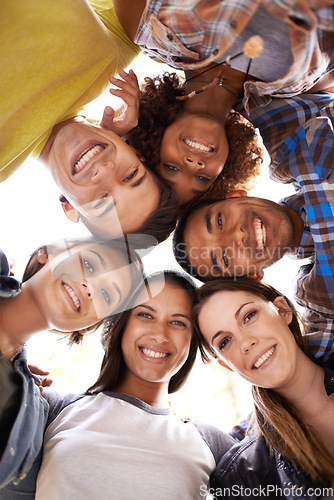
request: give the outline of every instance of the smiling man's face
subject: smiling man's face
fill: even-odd
[[[202,207],[189,216],[184,233],[185,248],[189,260],[196,273],[204,278],[209,277],[227,277],[254,274],[278,260],[286,253],[291,251],[294,233],[294,228],[288,213],[283,206],[265,199],[250,197],[239,197],[235,198],[229,198],[207,206]]]
[[[53,178],[65,197],[76,210],[82,215],[93,232],[104,237],[114,236],[120,233],[120,226],[123,233],[137,231],[158,206],[159,198],[159,191],[153,175],[146,168],[136,154],[134,150],[117,135],[108,130],[90,125],[86,122],[79,122],[71,121],[55,130],[52,139],[42,152],[41,158],[47,165]]]

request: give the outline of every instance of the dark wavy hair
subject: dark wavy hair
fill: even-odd
[[[303,416],[293,404],[274,390],[252,385],[252,392],[254,403],[256,420],[259,431],[264,437],[270,449],[275,448],[297,468],[301,468],[315,481],[326,485],[332,483],[334,479],[334,458],[324,445],[314,429],[304,421]],[[198,321],[199,313],[206,303],[215,293],[224,291],[233,292],[243,291],[251,293],[267,302],[272,302],[278,297],[283,296],[274,287],[254,279],[245,277],[241,278],[215,280],[207,283],[197,290],[197,301],[193,311],[193,317],[195,330],[202,358],[207,363],[211,357],[217,358],[216,353],[201,332]],[[308,349],[297,311],[292,303],[284,296],[287,303],[292,312],[292,320],[288,326],[298,346],[311,360],[315,361]]]
[[[162,180],[159,176],[155,175],[155,179],[159,192],[159,200],[157,209],[149,216],[140,228],[136,232],[146,235],[150,235],[156,238],[159,243],[167,239],[170,234],[175,230],[179,212],[179,205],[176,194],[172,188]]]
[[[40,250],[43,250],[46,256],[56,255],[64,251],[82,244],[98,244],[92,237],[84,238],[73,238],[64,240],[39,247],[32,253],[23,273],[22,283],[26,282],[46,265],[38,262],[38,254]],[[125,236],[124,240],[118,239],[111,240],[98,243],[117,250],[122,253],[129,264],[136,264],[129,266],[130,276],[131,281],[130,290],[138,286],[143,276],[143,268],[141,260],[135,250],[130,247]],[[86,334],[95,332],[100,326],[106,325],[108,321],[108,317],[99,321],[95,324],[83,330],[78,330],[66,333],[58,330],[51,330],[52,332],[61,334],[69,337],[69,345],[81,343],[84,336]],[[112,313],[117,315],[117,309]],[[131,293],[126,300],[130,300]],[[121,306],[124,307],[124,301]]]
[[[107,327],[103,333],[103,342],[105,345],[105,354],[99,376],[95,384],[88,389],[87,393],[92,394],[107,390],[114,390],[121,382],[125,373],[126,367],[121,346],[122,338],[128,323],[131,313],[131,309],[111,318]],[[185,362],[178,372],[170,379],[168,391],[170,393],[178,391],[182,386],[186,380],[192,368],[196,358],[197,350],[197,338],[193,334],[188,356]],[[193,305],[195,298],[195,287],[188,276],[172,271],[165,271],[163,275],[166,283],[177,288],[180,288],[188,294]],[[142,284],[134,295],[132,300],[134,301],[143,288]],[[157,273],[156,279],[161,279],[161,273]]]
[[[165,241],[175,228],[179,214],[179,204],[174,190],[167,184],[154,172],[151,172],[159,193],[159,199],[157,208],[144,222],[140,228],[136,229],[134,233],[127,233],[130,234],[136,234],[140,233],[144,235],[150,235],[157,239],[158,243]],[[91,225],[88,219],[85,218],[84,215],[80,214],[80,220],[94,236],[94,229]],[[131,208],[136,210],[136,206]],[[147,162],[145,161],[145,166],[147,166]],[[63,195],[62,199],[66,199]]]
[[[166,73],[161,76],[153,78],[146,77],[140,96],[140,112],[138,124],[128,135],[131,144],[144,156],[146,165],[155,172],[160,160],[159,152],[163,136],[166,130],[176,119],[183,109],[184,101],[176,100],[176,96],[184,95],[185,91],[184,84],[176,73]],[[258,175],[263,153],[258,141],[255,129],[251,123],[232,109],[226,120],[225,128],[229,146],[229,154],[224,168],[215,181],[204,194],[198,195],[197,200],[207,196],[211,198],[221,197],[231,190],[243,188],[249,189],[256,176]]]

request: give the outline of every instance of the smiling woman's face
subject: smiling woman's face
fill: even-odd
[[[163,137],[160,149],[160,163],[157,170],[160,176],[166,180],[175,190],[180,204],[187,203],[197,195],[208,190],[223,169],[229,152],[227,139],[224,127],[217,121],[205,115],[185,113],[184,112],[167,128]]]
[[[147,293],[139,296],[137,306],[133,308],[122,338],[122,350],[127,369],[127,377],[133,386],[147,382],[161,383],[167,386],[172,376],[176,374],[183,365],[188,357],[192,335],[191,310],[191,300],[187,291],[174,285],[166,283],[161,292],[156,295],[154,285],[152,291],[154,297],[147,301]],[[161,290],[161,284],[157,283],[157,289]]]
[[[272,388],[278,390],[287,386],[297,374],[297,360],[302,352],[297,345],[293,335],[288,326],[292,319],[292,313],[283,297],[277,297],[273,302],[268,302],[251,293],[243,291],[218,291],[209,298],[203,305],[199,314],[198,322],[201,332],[217,354],[217,357],[223,361],[234,371],[250,382],[261,387]]]
[[[28,289],[33,295],[35,301],[42,312],[48,323],[49,327],[65,332],[83,329],[94,324],[119,308],[126,299],[130,291],[131,283],[130,267],[124,255],[117,249],[105,244],[81,244],[50,258],[44,267],[22,285],[23,290]]]

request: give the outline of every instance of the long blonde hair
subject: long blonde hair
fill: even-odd
[[[286,458],[296,468],[301,468],[310,476],[313,481],[326,484],[334,482],[334,458],[323,444],[315,430],[303,420],[302,416],[292,404],[273,390],[252,385],[252,392],[255,408],[254,412],[259,434],[263,435],[270,449],[274,448]],[[199,345],[203,360],[207,362],[211,356],[216,357],[212,348],[201,333],[198,322],[199,313],[203,306],[211,296],[220,291],[244,291],[252,293],[266,301],[272,302],[281,295],[277,290],[269,285],[250,278],[236,278],[232,279],[222,279],[209,282],[197,290],[197,303],[194,309],[195,332],[198,336]],[[298,315],[292,303],[285,298],[293,314],[293,318],[289,326],[298,346],[310,357],[302,331]]]

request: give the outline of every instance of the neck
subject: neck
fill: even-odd
[[[328,403],[329,399],[325,390],[324,383],[324,372],[323,368],[312,361],[301,351],[296,364],[296,373],[289,383],[283,388],[276,391],[294,405],[306,421],[312,424],[312,418],[319,414],[320,408],[323,408]]]
[[[132,374],[132,373],[127,372],[123,380],[114,390],[116,392],[127,394],[136,398],[154,407],[161,408],[165,408],[169,406],[169,402],[168,387],[169,381],[165,382],[150,382],[139,379]]]
[[[15,297],[2,300],[0,307],[1,308],[0,327],[1,334],[0,341],[0,349],[4,355],[10,362],[16,354],[33,334],[46,329],[49,327],[38,306],[35,301],[31,292],[23,283],[21,293]]]
[[[224,78],[223,87],[215,85],[207,89],[203,92],[190,99],[186,100],[184,106],[184,111],[191,113],[206,114],[215,119],[224,125],[227,117],[237,99],[237,96],[241,93],[243,86],[245,74],[228,67],[224,73]],[[200,70],[186,71],[186,78],[193,78],[186,83],[186,94],[200,89],[211,82],[217,77],[220,67],[216,67],[213,63],[208,67],[208,71],[203,74],[199,74]]]

